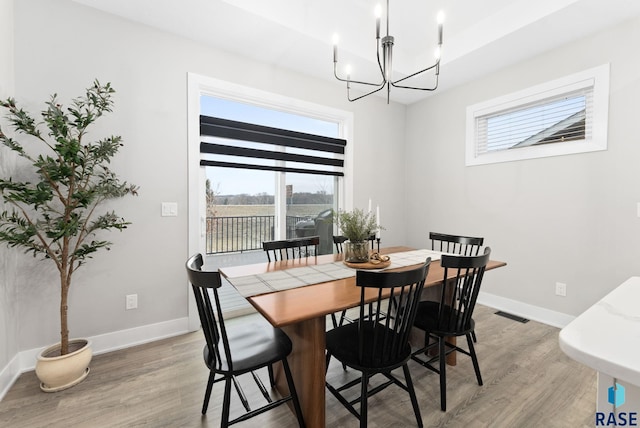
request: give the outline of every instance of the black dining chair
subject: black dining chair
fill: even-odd
[[[360,427],[367,427],[367,398],[378,393],[393,383],[409,393],[418,426],[423,426],[415,392],[407,363],[411,356],[411,347],[409,343],[409,336],[430,264],[430,258],[425,263],[414,269],[396,272],[376,272],[360,270],[356,271],[356,284],[360,289],[360,315],[358,320],[331,330],[326,333],[326,364],[328,369],[330,358],[334,357],[347,366],[361,372],[361,377],[338,387],[326,382],[327,389],[354,415],[360,420]],[[360,384],[360,396],[354,399],[346,398],[341,392]],[[369,380],[379,373],[388,379],[384,382],[368,391]],[[405,379],[404,383],[390,372],[401,366],[403,370]],[[359,413],[353,405],[360,402]],[[383,308],[390,316],[382,315]]]
[[[336,250],[337,254],[343,253],[343,244],[349,239],[345,236],[341,235],[333,235],[333,240]],[[371,249],[373,252],[374,248],[374,242],[375,244],[377,238],[375,234],[371,234],[367,240],[370,241]]]
[[[205,363],[210,370],[201,414],[206,414],[214,382],[225,381],[222,408],[221,427],[225,427],[263,413],[292,400],[299,427],[305,426],[301,409],[287,359],[292,350],[291,340],[284,332],[269,325],[266,321],[240,324],[231,329],[226,328],[217,290],[221,287],[221,278],[218,271],[202,271],[203,259],[201,253],[191,257],[186,263],[187,274],[194,293],[202,328],[206,341],[203,353]],[[281,361],[290,394],[279,399],[273,400],[255,371],[268,366]],[[252,410],[236,378],[241,375],[252,373],[253,378],[268,404]],[[230,421],[230,399],[232,383],[235,387],[246,412]]]
[[[335,246],[336,252],[339,254],[343,253],[343,244],[349,239],[345,236],[341,235],[333,235],[333,242]]]
[[[473,256],[478,255],[480,249],[484,242],[484,238],[480,237],[473,237],[457,235],[453,235],[434,232],[429,233],[429,238],[431,241],[431,250],[468,256]]]
[[[429,238],[431,241],[431,249],[434,250],[443,252],[468,256],[477,256],[484,242],[484,237],[474,237],[458,235],[453,235],[434,232],[429,233]],[[477,341],[476,332],[472,331],[472,338],[475,344]]]
[[[310,236],[312,237],[296,238],[283,240],[263,241],[263,250],[266,252],[269,262],[273,261],[293,259],[318,255],[318,247],[320,243],[320,239],[319,236]]]
[[[475,323],[472,317],[476,302],[491,251],[488,246],[482,255],[476,256],[442,255],[440,262],[444,270],[441,295],[439,302],[425,301],[419,303],[414,323],[415,327],[425,332],[424,346],[412,353],[412,359],[429,369],[439,374],[440,381],[441,409],[446,412],[446,356],[455,350],[471,357],[478,384],[483,384],[477,357],[473,344],[471,333],[475,327]],[[458,337],[465,336],[468,344],[468,351],[446,340],[447,337]],[[428,351],[436,347],[438,351],[437,355],[427,359]],[[439,361],[439,368],[434,365],[435,361]],[[435,339],[435,343],[430,343],[431,338]],[[448,279],[452,272],[454,278]]]

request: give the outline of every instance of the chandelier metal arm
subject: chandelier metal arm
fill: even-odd
[[[380,45],[381,45],[379,36],[378,38],[377,36],[376,46],[377,44],[376,51],[377,61],[381,75],[382,80],[380,84],[380,85],[384,85],[386,82],[387,84],[386,80],[384,70],[380,57]]]
[[[348,84],[352,83],[359,84],[374,86],[377,86],[384,85],[385,82],[377,83],[373,83],[369,82],[359,81],[351,79],[345,79],[338,76],[337,71],[337,65],[338,64],[334,63],[334,75],[336,79],[340,81],[345,82]]]
[[[386,82],[383,81],[379,83],[374,83],[361,81],[350,79],[346,79],[342,78],[337,75],[337,66],[338,65],[334,64],[334,75],[336,79],[340,81],[345,82],[348,84],[352,83],[365,85],[374,86],[380,86],[385,84]]]
[[[340,81],[348,83],[352,83],[373,86],[381,86],[376,90],[370,93],[374,93],[381,89],[388,82],[385,80],[383,67],[380,58],[380,44],[378,38],[377,43],[377,60],[382,79],[379,83],[375,83],[355,80],[349,78],[345,79],[338,76],[337,69],[337,60],[334,61],[334,65],[333,69],[335,78]],[[362,98],[361,96],[356,99]]]
[[[425,91],[435,91],[438,87],[438,78],[436,75],[436,81],[434,86],[429,88],[423,87],[417,87],[409,86],[397,85],[391,82],[390,82],[392,86],[396,88],[409,89]]]
[[[398,88],[420,90],[429,91],[433,91],[438,88],[439,68],[440,60],[437,63],[420,71],[414,73],[410,75],[404,77],[395,81],[389,82],[392,86]],[[435,68],[436,69],[435,78],[435,86],[429,88],[421,87],[399,85],[397,84],[401,82],[423,73],[431,70]]]
[[[350,99],[350,88],[351,87],[347,86],[347,97],[348,101],[353,102],[372,94],[373,94],[383,89],[386,85],[386,83],[384,83],[381,85],[376,89],[352,99],[351,97]]]

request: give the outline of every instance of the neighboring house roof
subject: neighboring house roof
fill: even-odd
[[[585,138],[586,113],[584,109],[564,119],[521,142],[514,145],[510,148],[517,148],[564,141],[580,140]]]

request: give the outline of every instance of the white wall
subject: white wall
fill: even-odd
[[[15,280],[17,264],[17,254],[10,250],[4,245],[0,245],[0,400],[4,393],[4,386],[13,381],[18,372],[19,368],[14,361],[19,349],[17,340],[18,324],[17,284]],[[0,0],[0,59],[0,99],[5,99],[14,95],[14,78],[13,67],[14,63],[13,40],[13,0]],[[15,170],[15,156],[2,146],[0,152],[0,174],[4,176]],[[0,125],[5,133],[11,135],[4,117],[4,110],[0,119]],[[4,203],[0,202],[0,210]]]
[[[0,63],[0,95],[1,99],[5,99],[10,96],[13,96],[14,86],[13,63],[13,44],[14,40],[13,33],[14,28],[13,23],[13,0],[0,0],[0,53],[3,59]]]
[[[637,134],[637,100],[640,96],[640,60],[634,49],[640,45],[640,21],[635,20],[563,47],[463,86],[444,92],[408,108],[406,161],[408,174],[407,187],[409,213],[407,241],[416,247],[426,242],[429,231],[484,236],[493,250],[492,258],[507,261],[507,267],[487,274],[484,288],[486,292],[569,315],[577,315],[630,276],[640,275],[640,225],[636,205],[640,200],[639,145]],[[609,150],[601,152],[470,167],[465,167],[465,109],[469,105],[608,62],[611,64],[609,127]],[[567,297],[557,297],[554,293],[556,282],[567,283]],[[446,68],[440,75],[446,80]]]
[[[33,111],[40,111],[43,102],[54,91],[64,100],[77,96],[96,78],[103,82],[110,81],[116,90],[114,113],[99,121],[91,136],[98,137],[111,133],[123,136],[124,146],[113,167],[123,178],[140,186],[140,196],[123,199],[112,206],[117,213],[133,223],[126,231],[107,235],[114,243],[111,251],[99,254],[78,272],[73,284],[70,307],[71,336],[93,336],[187,317],[188,291],[184,269],[187,252],[187,73],[192,72],[354,112],[355,176],[354,204],[364,208],[370,196],[384,209],[402,205],[404,201],[402,147],[404,139],[404,105],[387,105],[383,99],[370,99],[353,105],[346,101],[343,86],[329,84],[237,57],[231,53],[213,50],[203,45],[127,21],[66,0],[22,0],[15,4],[16,97]],[[36,348],[58,340],[56,273],[39,267],[38,272],[22,279],[20,299],[20,350]],[[387,244],[401,243],[405,234],[402,218],[397,218],[387,224]],[[160,204],[164,201],[178,201],[178,217],[160,217]],[[125,294],[139,295],[139,310],[125,311]],[[383,173],[376,168],[375,160],[385,160]]]

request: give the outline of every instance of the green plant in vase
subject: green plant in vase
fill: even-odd
[[[376,215],[370,212],[365,211],[357,208],[352,211],[346,211],[340,210],[334,213],[334,219],[343,236],[349,240],[345,244],[345,261],[355,263],[369,261],[368,240],[381,228],[377,223]]]

